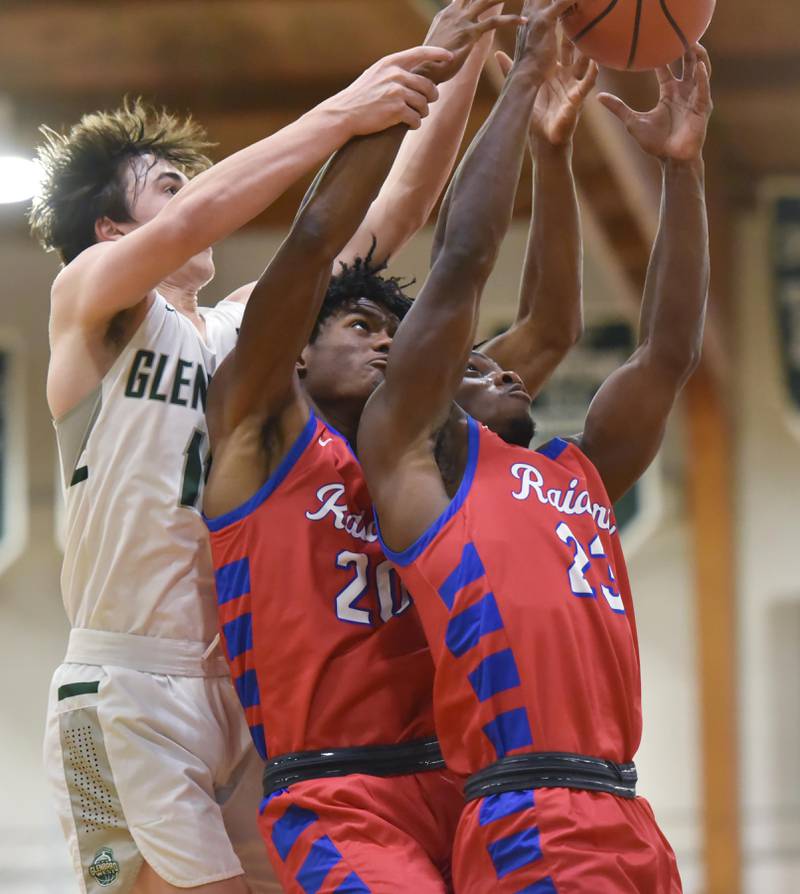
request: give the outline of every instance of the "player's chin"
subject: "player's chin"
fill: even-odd
[[[377,368],[368,365],[357,377],[353,376],[351,380],[357,393],[365,402],[379,385],[384,381],[385,375],[385,370],[379,367]]]
[[[516,399],[514,406],[509,406],[511,399],[507,399],[503,407],[504,412],[498,414],[493,425],[488,426],[506,442],[517,446],[528,447],[535,433],[535,425],[530,413],[529,404]]]
[[[384,381],[386,367],[385,363],[377,363],[375,364],[369,363],[366,368],[365,382],[370,389],[370,392]]]

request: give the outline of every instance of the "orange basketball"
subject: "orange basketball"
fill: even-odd
[[[644,70],[668,64],[679,58],[705,33],[713,14],[716,0],[576,0],[575,4],[563,15],[563,23],[567,33],[583,53],[605,66],[617,69]]]

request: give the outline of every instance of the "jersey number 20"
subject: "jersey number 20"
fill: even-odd
[[[380,618],[384,623],[405,611],[411,605],[411,598],[388,561],[383,561],[374,568],[374,578],[369,555],[347,551],[341,551],[336,558],[336,566],[341,569],[355,568],[355,575],[345,588],[338,593],[335,599],[336,616],[341,620],[350,623],[366,625],[373,625],[373,611],[357,606],[370,588],[373,579],[377,590]]]

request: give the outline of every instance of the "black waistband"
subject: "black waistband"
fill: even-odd
[[[540,752],[503,758],[473,775],[467,780],[464,791],[466,800],[473,800],[489,795],[505,792],[531,789],[560,787],[608,793],[625,798],[636,798],[637,771],[634,763],[618,764],[603,759],[576,754],[556,752]]]
[[[327,750],[290,753],[269,760],[263,774],[264,797],[303,780],[343,776],[351,774],[363,774],[383,777],[404,775],[440,769],[445,766],[437,738],[431,738],[395,745],[331,749]]]

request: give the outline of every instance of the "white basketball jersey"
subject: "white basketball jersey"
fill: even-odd
[[[201,308],[207,331],[206,342],[192,323],[157,294],[146,317],[96,391],[56,423],[66,504],[65,551],[62,573],[62,592],[68,619],[76,627],[210,643],[217,631],[213,576],[207,533],[201,514],[202,494],[209,454],[208,436],[204,413],[208,383],[216,368],[234,346],[244,307],[225,300],[212,309]]]

